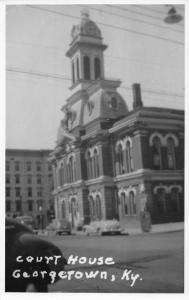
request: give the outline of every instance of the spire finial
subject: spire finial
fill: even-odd
[[[81,18],[84,19],[89,19],[89,10],[87,9],[83,9],[81,12]]]

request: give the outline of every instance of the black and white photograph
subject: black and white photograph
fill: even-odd
[[[88,293],[103,297],[102,293],[126,294],[160,294],[184,295],[186,290],[185,271],[185,135],[185,93],[186,1],[134,2],[88,2],[73,3],[66,1],[4,1],[5,15],[5,103],[4,196],[5,252],[4,293],[16,297],[20,293],[45,293],[59,295]]]

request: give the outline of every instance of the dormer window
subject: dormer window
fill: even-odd
[[[95,80],[101,77],[101,73],[100,60],[97,56],[94,60],[94,64],[95,76]]]
[[[84,56],[83,58],[84,70],[84,79],[86,80],[90,80],[90,58],[88,56]]]

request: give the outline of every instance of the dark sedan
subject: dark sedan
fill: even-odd
[[[6,218],[6,233],[5,238],[6,242],[5,249],[5,273],[5,292],[48,292],[48,285],[58,280],[56,276],[57,273],[63,270],[66,263],[66,260],[59,249],[53,244],[34,235],[31,229],[10,218]]]

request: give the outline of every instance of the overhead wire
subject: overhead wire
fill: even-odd
[[[133,13],[138,15],[147,17],[153,19],[161,20],[162,22],[162,18],[155,16],[150,15],[145,13],[139,12],[138,12],[135,10],[129,9],[131,8],[126,8],[125,5],[120,5],[123,7],[121,7],[117,5],[113,5],[107,4],[108,5],[103,5],[105,6],[114,8],[119,10],[128,12]],[[181,26],[181,24],[177,24],[177,26]]]
[[[160,66],[162,68],[167,68],[176,69],[178,70],[179,68],[182,69],[181,67],[175,65],[175,66],[168,65],[151,62],[146,62],[139,59],[132,58],[118,57],[120,56],[105,55],[105,57],[109,59],[110,58],[111,60],[115,59],[123,61],[133,61],[141,64],[148,65]],[[41,47],[46,49],[50,49],[51,50],[60,52],[63,56],[64,54],[64,53],[62,49],[56,47],[44,45],[36,43],[26,42],[21,42],[17,41],[7,40],[6,42],[10,44],[24,45],[32,47]]]
[[[106,10],[95,8],[91,5],[90,6],[86,5],[79,5],[79,6],[84,8],[85,7],[90,9],[91,10],[97,11],[100,12],[111,15],[119,17],[125,19],[145,24],[152,26],[158,27],[163,29],[172,31],[174,32],[183,33],[183,31],[181,30],[175,29],[165,26],[164,26],[150,22],[134,18],[128,17],[127,15],[127,17],[116,13],[110,12]]]
[[[157,39],[165,41],[176,44],[180,45],[184,45],[184,43],[183,42],[170,39],[156,35],[151,34],[137,31],[138,30],[134,30],[119,26],[115,26],[115,25],[108,24],[101,22],[97,22],[95,23],[106,27],[112,28],[123,31],[131,33],[148,37],[155,39]],[[38,10],[45,11],[49,13],[60,15],[62,15],[69,18],[80,19],[80,17],[71,15],[56,11],[45,8],[40,7],[31,5],[27,5],[27,7]]]
[[[143,10],[145,10],[155,13],[162,15],[162,11],[158,10],[159,9],[154,9],[150,7],[148,6],[150,5],[135,5],[135,7],[137,7]],[[184,9],[182,10],[179,6],[178,8],[175,4],[174,6],[177,11],[182,11],[180,12],[184,13]],[[155,4],[155,5],[152,6],[159,6]]]
[[[71,81],[71,78],[65,75],[56,74],[39,72],[39,71],[30,70],[26,70],[18,68],[12,67],[8,67],[5,69],[9,72],[19,73],[32,75],[33,76],[38,76],[46,78],[51,78],[56,80],[58,79],[62,80]],[[172,96],[180,98],[183,98],[184,96],[180,94],[167,92],[168,91],[160,91],[148,89],[142,89],[144,92],[153,94],[171,96],[172,98]],[[128,90],[131,90],[132,88],[122,84],[120,88]]]

